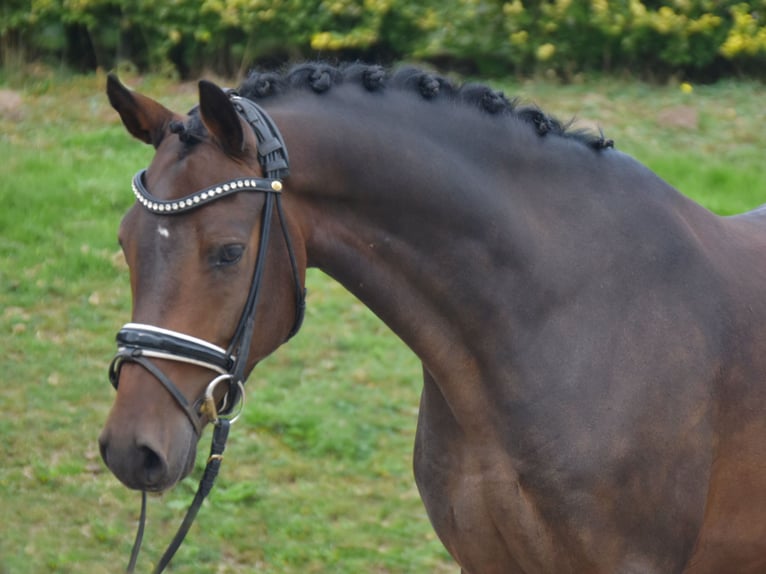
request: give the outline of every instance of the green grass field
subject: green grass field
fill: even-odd
[[[129,183],[134,172],[148,163],[153,151],[129,138],[105,99],[103,76],[71,78],[41,74],[11,86],[0,83],[0,449],[0,573],[111,573],[123,570],[131,546],[139,509],[139,495],[122,487],[100,462],[96,440],[114,396],[105,376],[116,330],[130,317],[128,278],[116,242],[117,223],[132,201]],[[247,412],[234,428],[219,482],[173,564],[174,573],[457,573],[431,529],[412,479],[411,455],[420,386],[418,361],[374,316],[323,274],[311,272],[308,279],[309,295],[306,323],[298,338],[264,362],[250,378]],[[508,95],[518,94],[562,118],[576,116],[584,126],[600,126],[618,148],[639,158],[678,188],[720,214],[733,214],[766,202],[765,86],[747,82],[696,87],[688,94],[677,86],[657,87],[607,79],[568,87],[536,82],[502,85]],[[188,480],[173,491],[150,499],[148,530],[139,571],[147,571],[172,536],[196,487],[196,480]],[[180,110],[194,103],[195,85],[129,77],[126,82]]]

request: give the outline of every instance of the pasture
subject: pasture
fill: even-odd
[[[130,176],[149,161],[153,150],[129,138],[104,98],[104,77],[62,78],[44,75],[5,88],[0,106],[0,395],[0,509],[0,572],[118,572],[127,561],[139,508],[139,495],[122,487],[100,462],[96,440],[114,395],[105,377],[116,331],[130,316],[128,277],[116,241],[116,227],[132,200]],[[234,427],[219,481],[173,564],[172,572],[357,573],[457,572],[429,525],[412,479],[411,460],[421,373],[416,359],[375,317],[327,277],[311,273],[305,326],[295,340],[257,367],[248,384],[248,401],[243,419]],[[536,82],[504,85],[505,93],[533,101],[563,120],[576,115],[582,128],[602,128],[619,149],[637,157],[686,194],[720,214],[738,213],[766,202],[764,85],[731,83],[682,89],[678,86],[654,87],[610,79],[579,85],[560,86]],[[150,499],[146,540],[139,569],[162,553],[197,485],[189,479],[173,491]],[[196,99],[195,84],[174,85],[157,78],[124,77],[125,82],[177,109],[188,108]],[[207,450],[207,433],[199,450]]]

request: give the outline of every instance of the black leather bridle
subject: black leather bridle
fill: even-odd
[[[133,191],[139,203],[152,213],[171,216],[185,213],[232,194],[243,192],[259,192],[265,195],[260,240],[252,281],[243,310],[231,341],[226,349],[183,333],[146,324],[128,323],[117,333],[118,350],[109,367],[109,378],[114,388],[118,387],[121,368],[127,362],[138,364],[154,376],[172,396],[190,421],[197,435],[201,434],[205,418],[214,424],[211,452],[196,495],[179,530],[155,569],[156,573],[162,572],[180,546],[204,499],[211,489],[219,470],[230,424],[238,417],[233,412],[237,404],[241,408],[244,401],[244,387],[249,351],[254,331],[255,317],[265,265],[273,214],[276,209],[292,268],[295,287],[296,316],[288,339],[297,333],[302,323],[305,309],[305,291],[302,286],[297,262],[281,204],[282,178],[289,174],[289,159],[284,141],[277,127],[262,108],[230,91],[229,97],[236,110],[252,128],[258,141],[259,161],[266,177],[236,178],[175,200],[161,200],[151,195],[144,184],[145,170],[139,171],[133,179]],[[209,383],[203,396],[191,404],[172,381],[153,363],[152,359],[161,359],[197,365],[216,372],[217,376]],[[139,527],[127,571],[133,572],[142,540],[146,511],[146,494],[144,490]],[[227,385],[225,396],[219,405],[213,396],[217,386],[223,383]]]

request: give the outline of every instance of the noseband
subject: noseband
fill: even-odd
[[[249,292],[233,337],[226,349],[183,333],[147,324],[127,323],[116,335],[118,350],[109,367],[109,378],[114,388],[118,387],[121,368],[127,362],[136,363],[153,375],[172,396],[191,423],[197,435],[201,434],[205,418],[215,425],[210,456],[196,496],[176,536],[160,561],[155,572],[162,572],[181,543],[218,472],[230,423],[237,419],[238,413],[231,415],[238,404],[242,408],[249,351],[254,331],[255,316],[265,265],[273,214],[276,209],[292,268],[295,288],[296,315],[288,339],[297,333],[302,323],[305,309],[305,291],[301,286],[300,275],[281,204],[282,177],[289,174],[289,159],[284,141],[277,127],[262,108],[230,91],[229,97],[236,110],[252,128],[257,138],[259,159],[265,177],[235,178],[176,200],[162,200],[151,195],[144,183],[146,170],[139,171],[133,179],[133,191],[138,202],[146,209],[155,214],[171,216],[184,214],[224,197],[241,192],[257,192],[265,195],[259,246]],[[201,366],[218,374],[209,384],[203,396],[191,404],[173,382],[153,362],[154,358]],[[144,491],[139,528],[127,572],[133,571],[140,546],[145,519],[146,495]],[[213,394],[220,383],[227,384],[225,396],[219,404]]]

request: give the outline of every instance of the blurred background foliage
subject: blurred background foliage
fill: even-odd
[[[766,78],[766,0],[675,0],[668,2],[648,0],[340,0],[70,0],[3,0],[0,10],[0,64],[6,69],[36,61],[83,71],[129,66],[143,72],[166,73],[182,78],[208,71],[225,76],[238,76],[254,65],[266,65],[305,58],[357,58],[384,63],[402,60],[418,60],[486,76],[546,74],[568,81],[585,72],[627,73],[647,79],[661,80],[670,76],[697,81],[713,81],[726,76]]]

